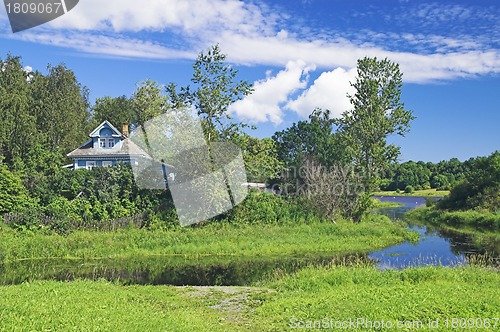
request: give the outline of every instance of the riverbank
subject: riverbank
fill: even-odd
[[[372,198],[372,210],[376,210],[386,208],[399,207],[404,205],[403,203],[386,201],[382,201],[376,198]]]
[[[500,214],[487,211],[477,211],[473,210],[461,211],[450,211],[440,210],[433,206],[429,207],[422,207],[409,211],[405,216],[405,218],[411,221],[424,221],[433,225],[448,226],[467,226],[489,231],[500,232]]]
[[[61,330],[158,331],[284,331],[296,328],[314,327],[335,328],[335,324],[347,324],[351,321],[356,322],[357,328],[369,330],[378,329],[366,324],[392,324],[395,328],[399,324],[407,324],[408,330],[437,328],[448,331],[458,324],[475,324],[474,327],[497,330],[500,325],[500,273],[489,269],[474,267],[449,268],[431,267],[380,271],[370,266],[325,268],[308,267],[292,275],[282,275],[277,272],[273,278],[260,287],[184,287],[162,286],[124,286],[104,281],[94,282],[83,280],[72,282],[38,281],[11,286],[0,286],[0,321],[5,330],[14,330],[21,326],[27,330]]]
[[[13,262],[21,260],[38,260],[60,258],[73,259],[120,258],[135,256],[177,256],[186,257],[229,256],[242,257],[304,255],[324,254],[361,253],[382,248],[408,240],[415,240],[417,235],[407,230],[401,225],[393,223],[386,216],[370,215],[358,224],[338,219],[337,224],[322,222],[278,225],[272,224],[240,224],[214,223],[200,227],[169,230],[152,230],[131,228],[118,230],[113,232],[97,231],[74,231],[68,235],[46,234],[39,232],[29,232],[17,231],[5,226],[0,226],[0,262]]]
[[[379,191],[374,193],[374,196],[414,196],[435,197],[443,197],[449,194],[451,192],[447,190],[425,189],[427,190],[416,190],[411,193],[406,193],[403,191],[398,192],[396,191]]]

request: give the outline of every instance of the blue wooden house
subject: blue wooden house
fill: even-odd
[[[66,155],[73,160],[72,169],[79,169],[83,168],[88,169],[102,166],[104,167],[111,166],[119,162],[132,163],[137,164],[141,158],[152,159],[149,155],[135,143],[128,138],[128,124],[124,123],[122,133],[117,129],[108,121],[104,121],[89,134],[90,139],[85,144]]]

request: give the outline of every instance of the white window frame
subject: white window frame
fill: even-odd
[[[99,138],[99,148],[105,148],[106,146],[106,138]]]
[[[112,162],[113,161],[102,161],[102,167],[111,167],[113,165]]]
[[[97,166],[95,161],[86,161],[86,166],[84,167],[88,170],[93,170],[91,169]]]
[[[107,139],[108,143],[108,148],[113,148],[115,145],[115,139],[113,138],[109,138]]]

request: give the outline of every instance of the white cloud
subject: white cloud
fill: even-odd
[[[240,33],[249,33],[262,32],[265,27],[273,22],[273,16],[263,16],[263,8],[237,0],[148,0],[147,4],[136,0],[86,0],[80,2],[74,9],[58,19],[50,22],[51,26],[59,28],[85,30],[111,30],[115,32],[138,31],[144,30],[163,31],[168,28],[179,29],[184,33],[196,34],[201,31],[217,27],[217,29],[231,29]]]
[[[240,118],[254,123],[270,121],[277,125],[283,121],[285,109],[306,117],[317,107],[331,110],[334,117],[350,107],[346,94],[353,91],[348,82],[354,80],[356,60],[365,56],[387,58],[400,64],[404,81],[420,83],[495,73],[500,73],[500,51],[483,42],[489,35],[485,34],[478,38],[473,35],[439,35],[401,30],[401,33],[362,30],[350,35],[334,31],[313,32],[302,21],[267,7],[261,2],[255,3],[236,0],[149,0],[146,5],[136,0],[85,0],[67,14],[41,27],[16,34],[7,34],[9,38],[68,48],[91,54],[142,59],[193,59],[199,51],[219,42],[231,62],[236,64],[274,66],[285,69],[254,83],[255,92],[231,106],[230,111]],[[417,10],[407,14],[402,24],[418,19],[434,25],[452,18],[465,23],[470,16],[480,15],[461,6],[444,7],[434,4],[417,6]],[[326,70],[308,87],[308,73],[316,67]]]
[[[356,69],[346,70],[342,68],[338,68],[332,71],[324,72],[315,80],[313,84],[296,99],[287,103],[286,107],[305,118],[316,108],[329,109],[333,117],[337,117],[350,108],[350,103],[347,94],[354,94],[354,90],[349,83],[354,82],[356,74]]]
[[[21,35],[17,34],[10,38],[19,38],[23,40],[43,44],[64,47],[70,47],[86,53],[122,57],[150,59],[186,58],[191,59],[196,58],[196,52],[192,52],[173,49],[166,47],[154,42],[137,39],[115,37],[100,35],[96,36],[84,33],[74,33],[66,34],[59,32],[34,33],[28,30]]]
[[[401,68],[404,73],[403,79],[407,82],[423,83],[435,80],[444,80],[500,72],[500,52],[496,50],[486,51],[468,50],[445,53],[425,54],[419,54],[408,52],[397,52],[385,50],[379,47],[360,47],[354,44],[341,40],[325,41],[319,40],[305,41],[294,38],[283,39],[276,37],[241,37],[228,32],[221,36],[221,47],[231,56],[231,60],[239,63],[248,64],[284,65],[292,56],[313,64],[319,67],[328,69],[340,67],[351,68],[356,67],[356,60],[365,56],[383,58],[387,58],[400,64]]]
[[[266,79],[255,82],[254,87],[254,92],[243,99],[232,104],[229,110],[231,113],[236,114],[239,118],[247,120],[253,123],[264,122],[270,121],[277,125],[281,123],[284,115],[282,109],[282,105],[287,102],[290,95],[297,91],[306,87],[308,80],[308,72],[315,69],[309,66],[303,61],[291,61],[287,64],[285,69],[281,71],[272,78],[269,72]]]

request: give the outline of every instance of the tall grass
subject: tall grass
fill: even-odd
[[[5,226],[0,227],[0,262],[27,259],[68,258],[87,258],[120,257],[139,255],[221,256],[238,256],[293,255],[365,252],[378,249],[413,238],[414,234],[391,222],[386,216],[371,216],[361,223],[355,224],[349,222],[300,224],[279,225],[267,224],[239,224],[213,223],[204,227],[176,229],[172,230],[123,229],[113,232],[91,231],[76,231],[66,236],[55,234],[48,235],[37,232],[20,232]]]
[[[304,269],[295,274],[284,276],[277,280],[270,282],[269,286],[278,293],[263,299],[263,305],[257,308],[255,320],[267,322],[268,330],[287,330],[293,328],[293,324],[299,322],[331,321],[345,321],[361,319],[365,321],[391,321],[396,327],[399,322],[423,322],[426,329],[428,320],[439,320],[440,330],[447,330],[445,320],[453,317],[487,319],[500,318],[500,273],[490,270],[477,267],[445,268],[439,267],[411,268],[403,270],[392,270],[380,271],[371,266],[337,267],[332,268],[312,267]],[[372,327],[360,325],[359,330],[380,330]],[[496,327],[496,331],[500,326],[500,321],[496,321]],[[408,330],[421,329],[414,326]]]

